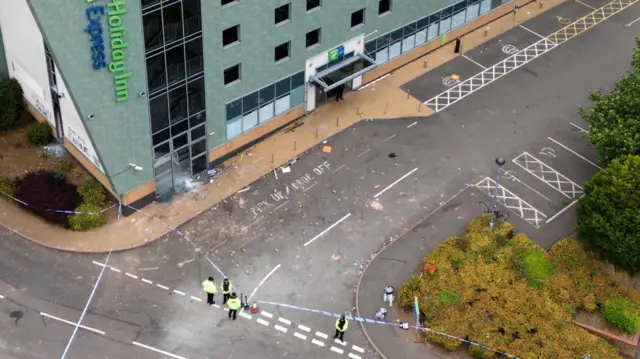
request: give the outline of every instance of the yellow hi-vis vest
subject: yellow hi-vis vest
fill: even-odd
[[[227,301],[228,308],[231,310],[237,310],[241,308],[241,302],[239,298],[232,298]]]
[[[341,330],[339,323],[340,325],[340,320],[339,318],[336,322],[336,329],[340,331],[341,332],[346,332],[348,328],[348,321],[345,319],[344,325]]]
[[[217,293],[215,282],[207,280],[206,280],[202,282],[203,290],[208,293],[214,294]]]
[[[232,291],[232,285],[229,281],[228,289],[226,291],[224,287],[224,282],[223,284],[221,290],[222,288],[222,293],[225,294],[230,294]]]

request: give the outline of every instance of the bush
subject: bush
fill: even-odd
[[[15,181],[13,180],[9,177],[5,175],[0,175],[0,191],[7,195],[14,196],[16,192],[17,189]]]
[[[81,199],[77,192],[76,186],[68,183],[64,180],[57,177],[55,173],[46,171],[41,171],[33,173],[29,173],[18,181],[18,187],[15,196],[29,204],[29,206],[22,206],[45,220],[62,226],[68,229],[68,215],[64,213],[54,212],[50,210],[61,210],[72,211],[80,205]]]
[[[37,122],[32,124],[27,127],[25,134],[25,140],[29,145],[38,147],[47,145],[51,139],[51,130],[50,126],[46,123]]]
[[[58,177],[63,178],[65,178],[67,175],[71,170],[71,164],[69,161],[65,160],[60,160],[58,164],[58,168],[57,173]]]
[[[84,184],[78,188],[78,193],[82,198],[84,203],[93,205],[98,206],[100,211],[105,205],[107,200],[107,193],[103,186],[96,182],[92,181],[88,181]]]
[[[442,290],[440,293],[440,298],[445,305],[449,306],[453,306],[458,304],[460,300],[460,293],[450,290]]]
[[[11,129],[14,125],[18,123],[20,118],[22,107],[23,92],[19,82],[15,79],[11,78],[11,79],[0,81],[0,131],[5,131]]]
[[[76,208],[76,212],[97,213],[95,214],[74,214],[69,217],[70,228],[75,231],[84,231],[99,227],[105,223],[105,218],[103,213],[98,213],[103,209],[91,203],[84,203]]]
[[[635,334],[638,327],[638,316],[627,311],[628,305],[629,304],[627,298],[620,296],[616,296],[604,305],[604,316],[607,321],[618,328],[632,334]]]
[[[525,251],[520,256],[520,264],[525,278],[528,284],[537,288],[541,288],[545,281],[552,275],[554,270],[553,265],[546,257],[543,251]]]

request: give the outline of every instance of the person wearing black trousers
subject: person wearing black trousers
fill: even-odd
[[[343,98],[344,90],[345,87],[343,83],[336,88],[336,99],[337,101],[344,100]]]

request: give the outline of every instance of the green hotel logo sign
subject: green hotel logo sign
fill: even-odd
[[[126,30],[122,21],[122,17],[127,11],[125,7],[127,0],[113,0],[104,6],[100,5],[91,5],[86,10],[88,25],[84,30],[90,36],[92,60],[94,69],[99,70],[106,67],[113,75],[115,88],[116,102],[123,102],[128,100],[128,78],[133,75],[125,67],[125,50],[129,45],[125,40]],[[102,23],[102,19],[106,15],[108,27],[108,39],[105,40],[105,36]],[[105,41],[109,42],[111,52],[110,55],[110,60],[107,65],[107,57],[105,53]],[[88,3],[93,4],[95,0],[84,0]]]
[[[340,47],[328,51],[328,62],[332,62],[343,58],[344,54],[344,46],[340,46]]]

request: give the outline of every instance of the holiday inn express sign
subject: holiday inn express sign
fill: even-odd
[[[125,50],[129,45],[125,40],[126,30],[123,24],[121,15],[126,13],[126,0],[113,0],[107,3],[106,7],[101,5],[94,5],[95,0],[84,0],[91,5],[86,10],[86,15],[88,22],[88,26],[83,30],[90,36],[92,65],[95,70],[100,70],[106,67],[113,75],[115,90],[116,102],[125,102],[128,98],[128,79],[133,74],[125,69]],[[106,16],[108,28],[108,34],[106,34],[103,28],[102,19]],[[106,40],[109,44],[110,52],[109,58],[105,53],[106,50],[105,45]]]

